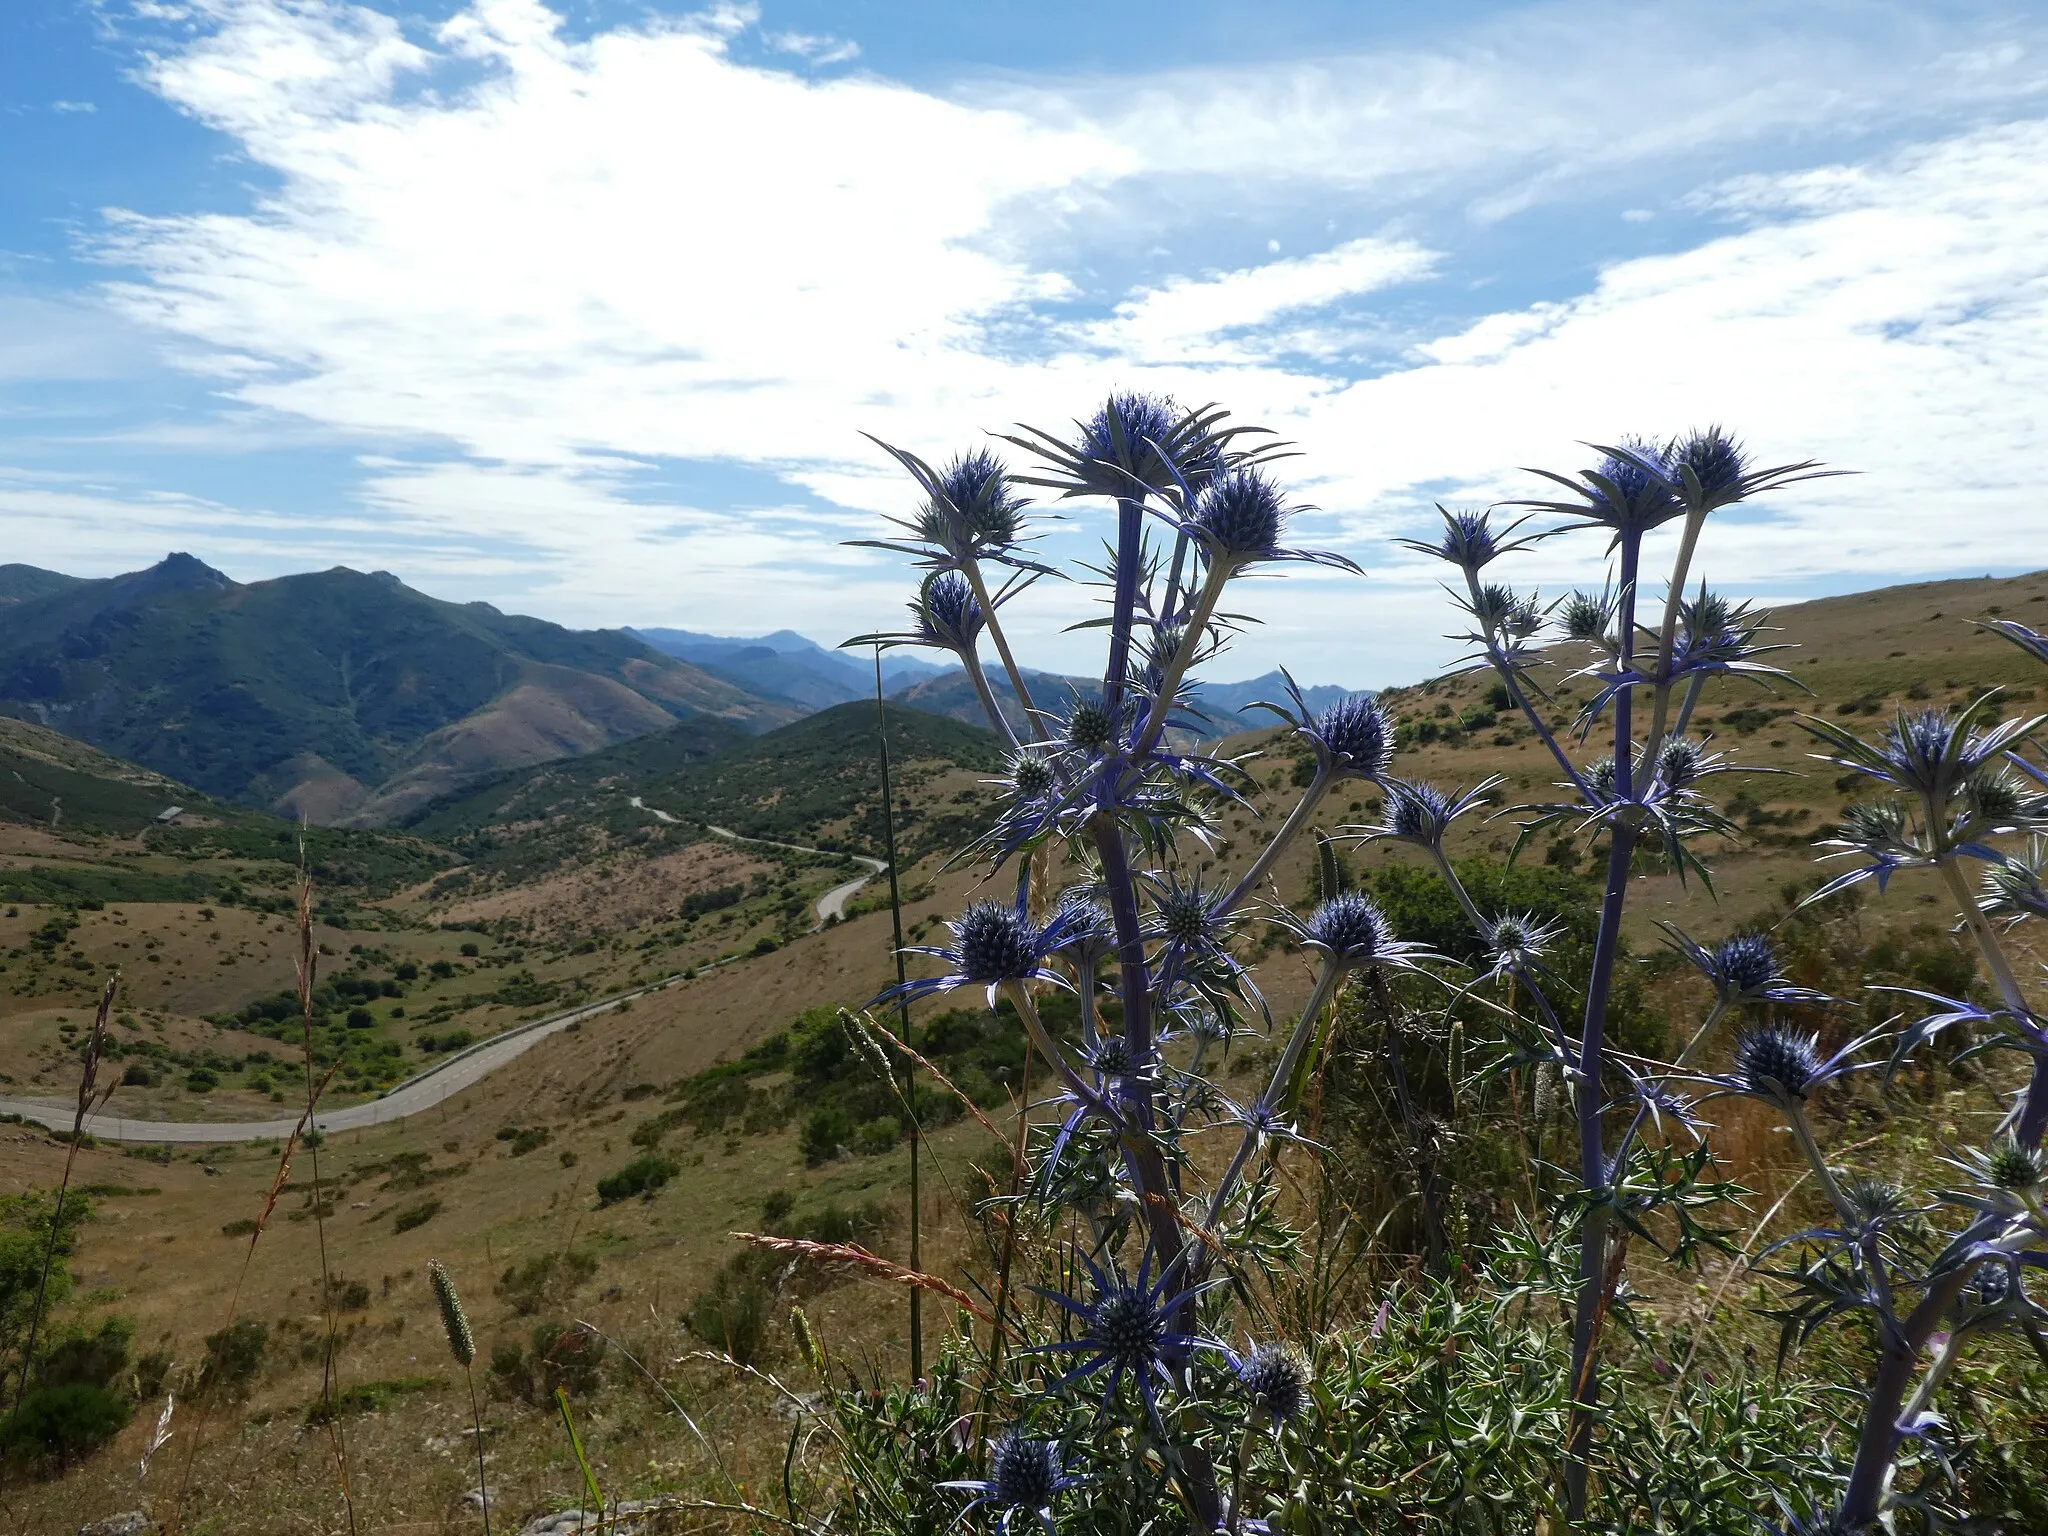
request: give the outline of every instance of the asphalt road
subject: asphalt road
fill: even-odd
[[[671,977],[514,1028],[452,1056],[374,1100],[317,1115],[314,1126],[323,1132],[343,1131],[399,1121],[444,1102],[518,1057],[539,1041],[574,1024],[672,984],[679,976]],[[99,1113],[87,1117],[87,1133],[104,1140],[151,1143],[209,1144],[279,1140],[293,1131],[298,1117],[263,1121],[193,1122],[136,1120]],[[0,1111],[55,1129],[70,1130],[76,1105],[0,1096]],[[848,855],[871,872],[826,891],[816,902],[817,927],[843,914],[848,901],[888,865],[867,856]],[[752,842],[807,853],[830,854],[825,850],[747,837],[707,823],[710,833],[735,842]],[[630,804],[672,824],[679,819],[632,797]]]
[[[671,977],[559,1014],[516,1027],[458,1053],[376,1099],[317,1114],[314,1124],[323,1133],[390,1123],[424,1111],[469,1088],[553,1033],[671,984],[680,977]],[[223,1143],[276,1140],[292,1132],[298,1116],[276,1120],[215,1122],[133,1120],[103,1113],[88,1116],[85,1131],[102,1140],[155,1143]],[[54,1129],[70,1130],[76,1105],[0,1096],[0,1113],[16,1114]]]

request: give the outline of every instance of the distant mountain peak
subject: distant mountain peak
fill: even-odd
[[[227,575],[186,552],[170,552],[156,565],[139,574],[151,585],[160,588],[170,587],[188,589],[225,588],[236,585]]]

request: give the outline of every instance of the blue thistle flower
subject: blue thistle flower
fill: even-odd
[[[1030,1352],[1078,1356],[1081,1362],[1056,1383],[1054,1389],[1103,1373],[1109,1375],[1103,1398],[1105,1410],[1129,1373],[1154,1417],[1157,1413],[1156,1385],[1171,1385],[1197,1349],[1221,1350],[1218,1342],[1183,1328],[1181,1315],[1200,1295],[1227,1281],[1224,1277],[1176,1290],[1172,1271],[1152,1277],[1153,1253],[1147,1248],[1134,1279],[1113,1264],[1103,1266],[1081,1254],[1095,1296],[1085,1303],[1058,1291],[1036,1288],[1037,1293],[1067,1311],[1081,1325],[1078,1337],[1037,1347]]]
[[[1566,639],[1579,642],[1605,643],[1612,619],[1612,612],[1608,599],[1576,590],[1565,601],[1558,622]]]
[[[1041,800],[1052,791],[1055,781],[1054,769],[1041,751],[1025,748],[1012,755],[1003,782],[1016,800],[1027,803]]]
[[[1665,458],[1668,472],[1682,481],[1689,475],[1701,498],[1715,505],[1740,497],[1747,470],[1747,456],[1741,445],[1717,425],[1702,429],[1695,429],[1673,442],[1666,451]]]
[[[1280,539],[1290,513],[1277,486],[1257,468],[1245,467],[1227,471],[1211,480],[1195,497],[1190,523],[1217,557],[1232,560],[1271,559],[1280,552]]]
[[[1364,841],[1391,839],[1432,851],[1439,850],[1454,820],[1483,804],[1501,780],[1496,776],[1454,796],[1427,782],[1390,779],[1382,781],[1384,796],[1381,820],[1377,825],[1345,829]]]
[[[1263,1343],[1242,1355],[1232,1354],[1230,1362],[1239,1387],[1254,1408],[1278,1422],[1291,1421],[1306,1411],[1310,1401],[1310,1375],[1307,1362],[1295,1351],[1281,1344]]]
[[[1714,766],[1714,756],[1700,743],[1685,737],[1673,737],[1665,742],[1659,750],[1657,761],[1657,776],[1659,781],[1671,790],[1681,790],[1689,787]]]
[[[1162,488],[1175,465],[1164,455],[1185,415],[1170,396],[1135,392],[1112,394],[1101,409],[1083,425],[1076,451],[1095,463],[1114,466],[1136,481],[1154,488]]]
[[[998,1528],[1008,1536],[1018,1518],[1036,1521],[1049,1536],[1055,1531],[1051,1508],[1059,1495],[1087,1480],[1064,1470],[1062,1450],[1057,1442],[1030,1437],[1019,1427],[1006,1430],[991,1446],[987,1479],[946,1481],[937,1485],[942,1489],[975,1492],[978,1496],[961,1511],[962,1518],[985,1504],[999,1509]]]
[[[1628,438],[1611,447],[1594,446],[1604,456],[1596,468],[1579,472],[1577,479],[1538,469],[1529,470],[1569,491],[1572,500],[1525,500],[1511,503],[1578,519],[1567,528],[1606,527],[1619,539],[1625,534],[1640,535],[1686,512],[1664,449],[1641,438]]]
[[[1757,1098],[1790,1113],[1830,1081],[1873,1064],[1855,1062],[1856,1055],[1882,1032],[1877,1030],[1851,1041],[1831,1057],[1821,1056],[1817,1036],[1772,1023],[1751,1028],[1737,1039],[1731,1073],[1704,1079],[1722,1092]]]
[[[1791,984],[1786,976],[1775,947],[1767,934],[1756,932],[1737,933],[1710,949],[1694,941],[1674,925],[1660,921],[1667,943],[1707,979],[1724,1005],[1742,1002],[1772,1002],[1817,1005],[1831,1001],[1823,994]]]
[[[1056,904],[1056,922],[1065,936],[1063,948],[1068,952],[1084,958],[1099,958],[1115,947],[1116,939],[1113,919],[1107,909],[1085,887],[1072,887],[1062,892]]]
[[[1500,556],[1535,543],[1541,534],[1518,538],[1511,537],[1526,519],[1518,519],[1503,530],[1492,527],[1491,513],[1487,510],[1452,512],[1438,504],[1437,509],[1444,520],[1444,530],[1435,543],[1406,539],[1397,541],[1406,547],[1457,565],[1469,575],[1473,575]]]
[[[1031,921],[1021,901],[1015,907],[996,900],[983,900],[970,905],[959,919],[948,922],[955,942],[949,947],[907,946],[904,953],[928,955],[946,961],[953,969],[945,976],[915,980],[884,992],[871,1005],[955,990],[970,985],[985,986],[991,1008],[1001,987],[1010,983],[1039,980],[1065,987],[1067,982],[1045,962],[1069,942],[1072,918],[1061,910],[1042,928]]]
[[[928,505],[925,518],[936,525],[945,538],[963,554],[980,557],[1015,545],[1021,530],[1021,511],[1028,503],[1015,489],[1001,461],[984,447],[956,456],[937,477],[941,494]]]
[[[1409,968],[1423,952],[1415,945],[1398,941],[1382,911],[1363,892],[1343,892],[1321,903],[1304,922],[1289,925],[1304,945],[1324,952],[1335,963],[1347,969],[1365,964]]]
[[[1176,874],[1163,877],[1150,877],[1152,914],[1151,935],[1185,955],[1204,955],[1222,950],[1232,934],[1225,894],[1206,888],[1199,877],[1184,883]]]
[[[1487,921],[1483,937],[1493,975],[1526,974],[1538,968],[1543,957],[1562,931],[1562,924],[1540,922],[1531,914],[1500,914]]]
[[[968,579],[956,572],[942,572],[927,580],[911,608],[922,643],[964,654],[971,650],[987,619]]]
[[[1393,751],[1391,727],[1383,707],[1371,695],[1355,695],[1332,704],[1297,733],[1307,737],[1316,749],[1321,766],[1338,778],[1353,776],[1378,781],[1390,765]]]

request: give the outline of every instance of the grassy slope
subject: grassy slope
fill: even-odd
[[[886,915],[876,913],[717,971],[555,1040],[423,1122],[363,1134],[329,1151],[329,1171],[415,1151],[462,1172],[431,1188],[445,1207],[417,1232],[395,1237],[384,1213],[422,1194],[369,1182],[350,1191],[327,1235],[338,1271],[372,1281],[374,1297],[344,1353],[344,1382],[446,1370],[421,1274],[427,1256],[443,1257],[464,1279],[486,1352],[530,1328],[488,1289],[508,1260],[574,1243],[601,1255],[600,1273],[575,1309],[610,1329],[641,1330],[646,1348],[679,1353],[673,1318],[727,1254],[725,1231],[758,1226],[765,1194],[788,1189],[807,1207],[826,1199],[899,1198],[900,1157],[853,1158],[806,1172],[789,1131],[671,1139],[686,1173],[653,1201],[593,1210],[591,1180],[633,1154],[625,1133],[659,1104],[628,1099],[637,1084],[671,1082],[736,1052],[813,1004],[860,1002],[891,978]],[[1811,769],[1792,708],[1875,726],[1888,700],[1957,702],[1983,683],[2009,682],[2018,709],[2045,679],[2017,653],[1967,627],[1981,613],[2048,618],[2048,574],[2003,581],[1942,583],[1800,605],[1780,616],[1793,670],[1814,697],[1717,687],[1701,712],[1722,745],[1753,766]],[[84,1178],[162,1185],[162,1196],[120,1201],[87,1234],[81,1270],[111,1305],[142,1318],[144,1344],[160,1338],[184,1360],[221,1317],[240,1249],[209,1234],[215,1215],[256,1210],[272,1164],[256,1152],[214,1158],[225,1177],[209,1181],[188,1158],[151,1170],[103,1150],[86,1154]],[[1659,875],[1644,876],[1634,904],[1639,928],[1660,914],[1716,936],[1760,910],[1786,881],[1812,879],[1811,837],[1848,797],[1826,770],[1749,781],[1746,841],[1712,855],[1721,901]],[[358,1445],[388,1449],[398,1470],[371,1494],[386,1517],[439,1510],[465,1476],[453,1456],[397,1454],[456,1427],[454,1393],[428,1394],[357,1430]],[[1505,772],[1511,797],[1540,794],[1553,776],[1518,729],[1498,722],[1403,752],[1396,771],[1453,784]],[[504,1425],[494,1470],[511,1513],[567,1503],[574,1475],[543,1415],[502,1404],[490,1410]],[[588,1410],[594,1452],[613,1485],[629,1489],[681,1454],[674,1430],[627,1390]],[[330,1509],[332,1473],[292,1454],[292,1435],[276,1424],[201,1460],[224,1471],[230,1447],[272,1472],[245,1485],[243,1511]],[[311,1222],[280,1223],[252,1270],[244,1314],[302,1327],[310,1320]],[[811,1309],[842,1349],[865,1349],[900,1365],[900,1305],[892,1296],[841,1289]],[[780,1435],[701,1375],[691,1409],[712,1418],[714,1436],[737,1439],[752,1477],[771,1476]],[[132,1494],[90,1474],[30,1494],[36,1508],[70,1520],[132,1504]],[[1407,720],[1456,720],[1482,702],[1484,679],[1399,689],[1389,702]],[[1867,920],[1945,934],[1947,914],[1907,877]],[[52,1181],[61,1149],[27,1134],[0,1147],[8,1188]],[[318,1388],[317,1366],[281,1365],[263,1381],[253,1406],[275,1412],[305,1402]],[[974,886],[971,872],[940,875],[907,915],[915,934],[958,907]],[[1268,732],[1230,745],[1266,748],[1260,802],[1276,810],[1287,802],[1288,745]],[[1749,1137],[1745,1175],[1768,1195],[1783,1186],[1781,1139]],[[1259,979],[1280,1010],[1299,998],[1307,968],[1284,952],[1269,958]],[[1259,822],[1226,817],[1222,867],[1239,866],[1257,843]],[[545,1126],[553,1137],[543,1149],[516,1159],[494,1137],[504,1125]],[[958,1158],[989,1151],[958,1127],[942,1143],[956,1189],[968,1177]],[[1298,851],[1277,872],[1278,894],[1299,901],[1308,882],[1307,855]],[[1512,828],[1473,821],[1465,851],[1505,850]],[[1370,798],[1356,787],[1321,818],[1326,826],[1366,818]],[[933,1237],[942,1269],[961,1261],[958,1232]],[[926,786],[947,800],[967,774],[956,769]],[[1364,868],[1407,856],[1376,847],[1354,855]],[[1945,1108],[1922,1130],[1945,1135]],[[1724,779],[1724,799],[1745,784]],[[900,1233],[878,1246],[900,1252]]]

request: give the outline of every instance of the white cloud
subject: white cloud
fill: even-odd
[[[1551,7],[1508,18],[1437,51],[1039,86],[975,83],[946,98],[866,76],[826,79],[738,62],[726,41],[759,20],[752,8],[568,39],[539,0],[475,0],[431,38],[335,0],[205,0],[206,29],[152,65],[158,91],[232,137],[280,183],[251,213],[116,218],[110,253],[141,273],[113,290],[121,309],[169,335],[238,403],[406,453],[365,473],[362,534],[410,578],[523,579],[528,604],[576,620],[758,629],[764,593],[828,636],[889,622],[905,576],[834,548],[847,523],[796,507],[680,507],[643,500],[638,466],[705,459],[745,465],[852,508],[900,507],[904,491],[856,437],[861,428],[927,448],[1021,420],[1060,422],[1115,382],[1222,400],[1301,443],[1321,534],[1379,569],[1369,589],[1316,579],[1256,594],[1278,622],[1246,661],[1300,660],[1310,674],[1388,681],[1446,654],[1425,574],[1378,542],[1440,495],[1516,493],[1515,464],[1572,462],[1575,439],[1725,418],[1768,455],[1818,454],[1867,472],[1787,498],[1788,516],[1730,539],[1723,570],[1753,584],[1852,572],[1885,577],[2040,545],[2033,492],[2048,344],[2048,138],[2031,121],[1957,132],[1954,118],[2016,112],[2042,88],[2036,52],[1894,7],[1808,10],[1798,30],[1758,9]],[[1377,330],[1359,300],[1450,267],[1466,222],[1385,216],[1409,194],[1490,217],[1613,174],[1656,182],[1674,160],[1906,123],[1951,124],[1940,142],[1827,170],[1749,175],[1687,202],[1689,182],[1665,180],[1652,200],[1731,222],[1733,231],[1687,252],[1610,264],[1583,293],[1520,303],[1422,339],[1393,371],[1360,381],[1336,363]],[[1193,255],[1091,320],[1075,299],[1103,293],[1085,238],[1119,239],[1132,221],[1320,208],[1324,198],[1375,199],[1381,236],[1231,271]],[[1051,600],[1044,632],[1062,665],[1082,654],[1050,634],[1084,599]],[[1647,209],[1637,183],[1600,224]]]
[[[1358,239],[1308,257],[1279,261],[1202,278],[1175,278],[1160,287],[1143,291],[1116,307],[1115,319],[1088,328],[1089,341],[1133,362],[1153,365],[1247,361],[1263,350],[1254,339],[1232,338],[1228,334],[1266,327],[1278,318],[1430,275],[1436,256],[1414,242]]]

